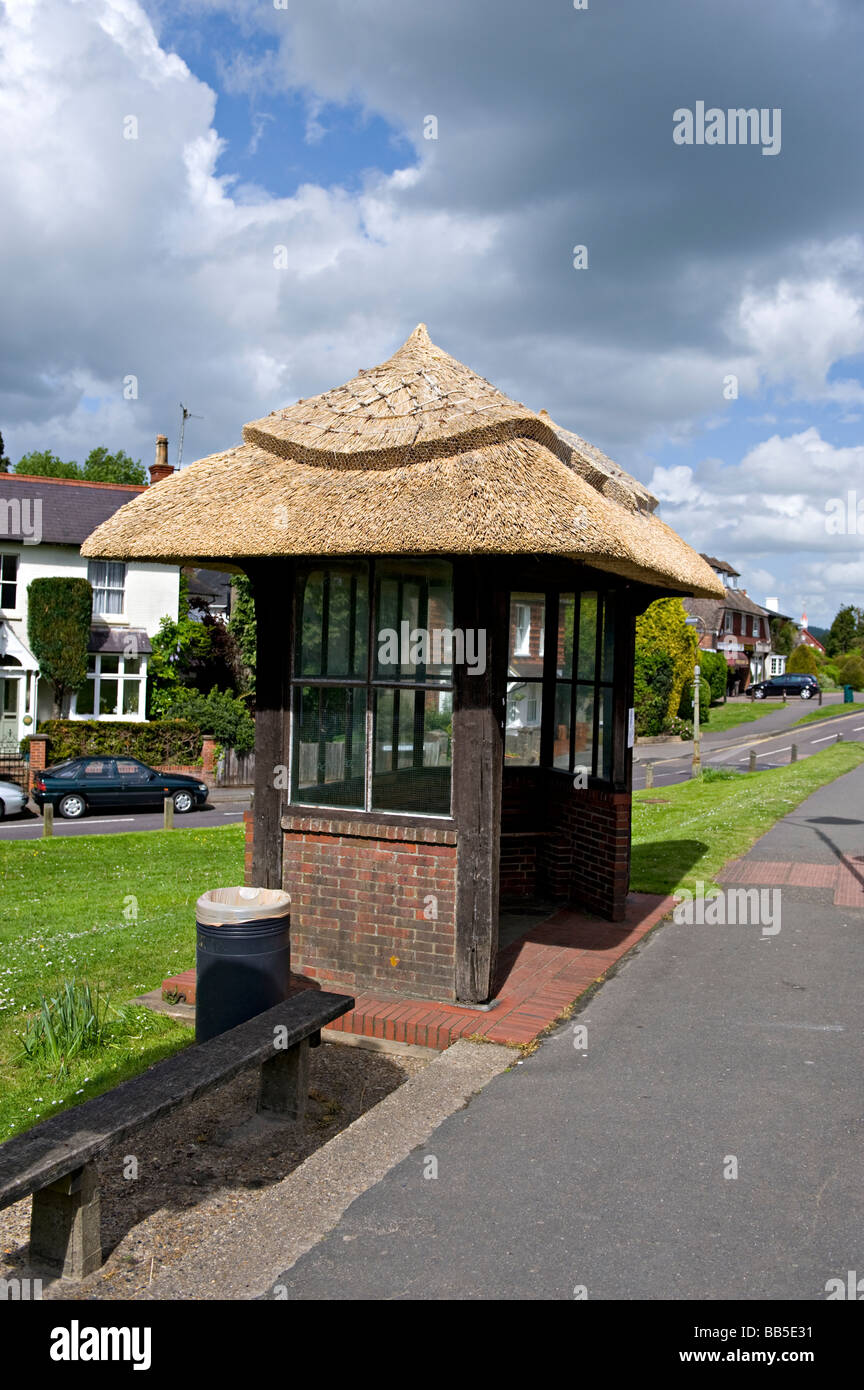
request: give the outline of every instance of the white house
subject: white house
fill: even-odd
[[[27,588],[34,579],[47,576],[85,577],[93,586],[93,609],[87,679],[71,700],[70,718],[110,720],[144,720],[148,659],[152,650],[150,641],[163,617],[178,618],[180,570],[178,566],[132,561],[125,563],[88,561],[80,555],[80,545],[92,530],[144,489],[134,486],[0,473],[0,744],[8,747],[35,730],[36,722],[53,716],[54,698],[49,681],[39,678],[38,663],[29,648],[27,630]],[[151,486],[172,469],[160,471],[158,462],[151,471]]]

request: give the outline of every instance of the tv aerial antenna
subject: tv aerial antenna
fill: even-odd
[[[195,415],[180,402],[181,416],[181,423],[178,446],[177,469],[179,471],[182,464],[182,460],[184,441],[186,420],[191,418],[202,419],[205,417],[199,415]]]

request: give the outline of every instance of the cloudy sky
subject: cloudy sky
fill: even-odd
[[[826,528],[826,503],[864,489],[864,249],[861,170],[864,14],[862,0],[592,0],[581,10],[564,0],[172,0],[0,0],[0,145],[2,149],[0,429],[13,462],[34,447],[81,460],[98,443],[151,461],[155,433],[168,433],[174,462],[181,401],[199,417],[187,423],[186,461],[238,442],[243,422],[340,382],[389,355],[421,319],[439,344],[514,396],[598,444],[658,493],[663,516],[698,548],[731,560],[754,598],[777,595],[782,610],[826,624],[843,602],[864,603],[864,515],[855,533]],[[782,111],[780,152],[766,155],[759,145],[675,144],[673,112],[697,106]],[[574,246],[587,247],[587,268],[574,269]]]

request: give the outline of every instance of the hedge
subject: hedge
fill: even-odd
[[[193,765],[201,761],[202,731],[198,725],[186,720],[168,720],[148,722],[108,722],[53,719],[40,722],[39,733],[48,736],[47,761],[52,763],[87,754],[100,754],[108,756],[130,756],[152,765],[166,764]],[[22,748],[29,752],[29,738],[23,741]]]

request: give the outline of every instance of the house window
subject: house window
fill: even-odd
[[[5,553],[0,556],[0,609],[12,611],[17,608],[17,578],[18,558],[17,554]]]
[[[88,578],[93,590],[93,614],[108,615],[122,614],[124,610],[124,591],[126,571],[126,564],[119,562],[91,561],[88,565]]]
[[[452,570],[448,562],[400,560],[306,568],[298,578],[293,670],[292,797],[293,803],[449,816],[452,724]]]
[[[89,654],[87,678],[76,694],[73,706],[73,717],[141,718],[144,714],[144,691],[146,680],[146,662],[139,656],[103,654]]]
[[[758,616],[752,616],[752,635],[754,638],[758,638],[760,634],[760,624]]]
[[[733,613],[727,609],[724,614],[724,633],[731,634],[734,630],[734,622]]]

